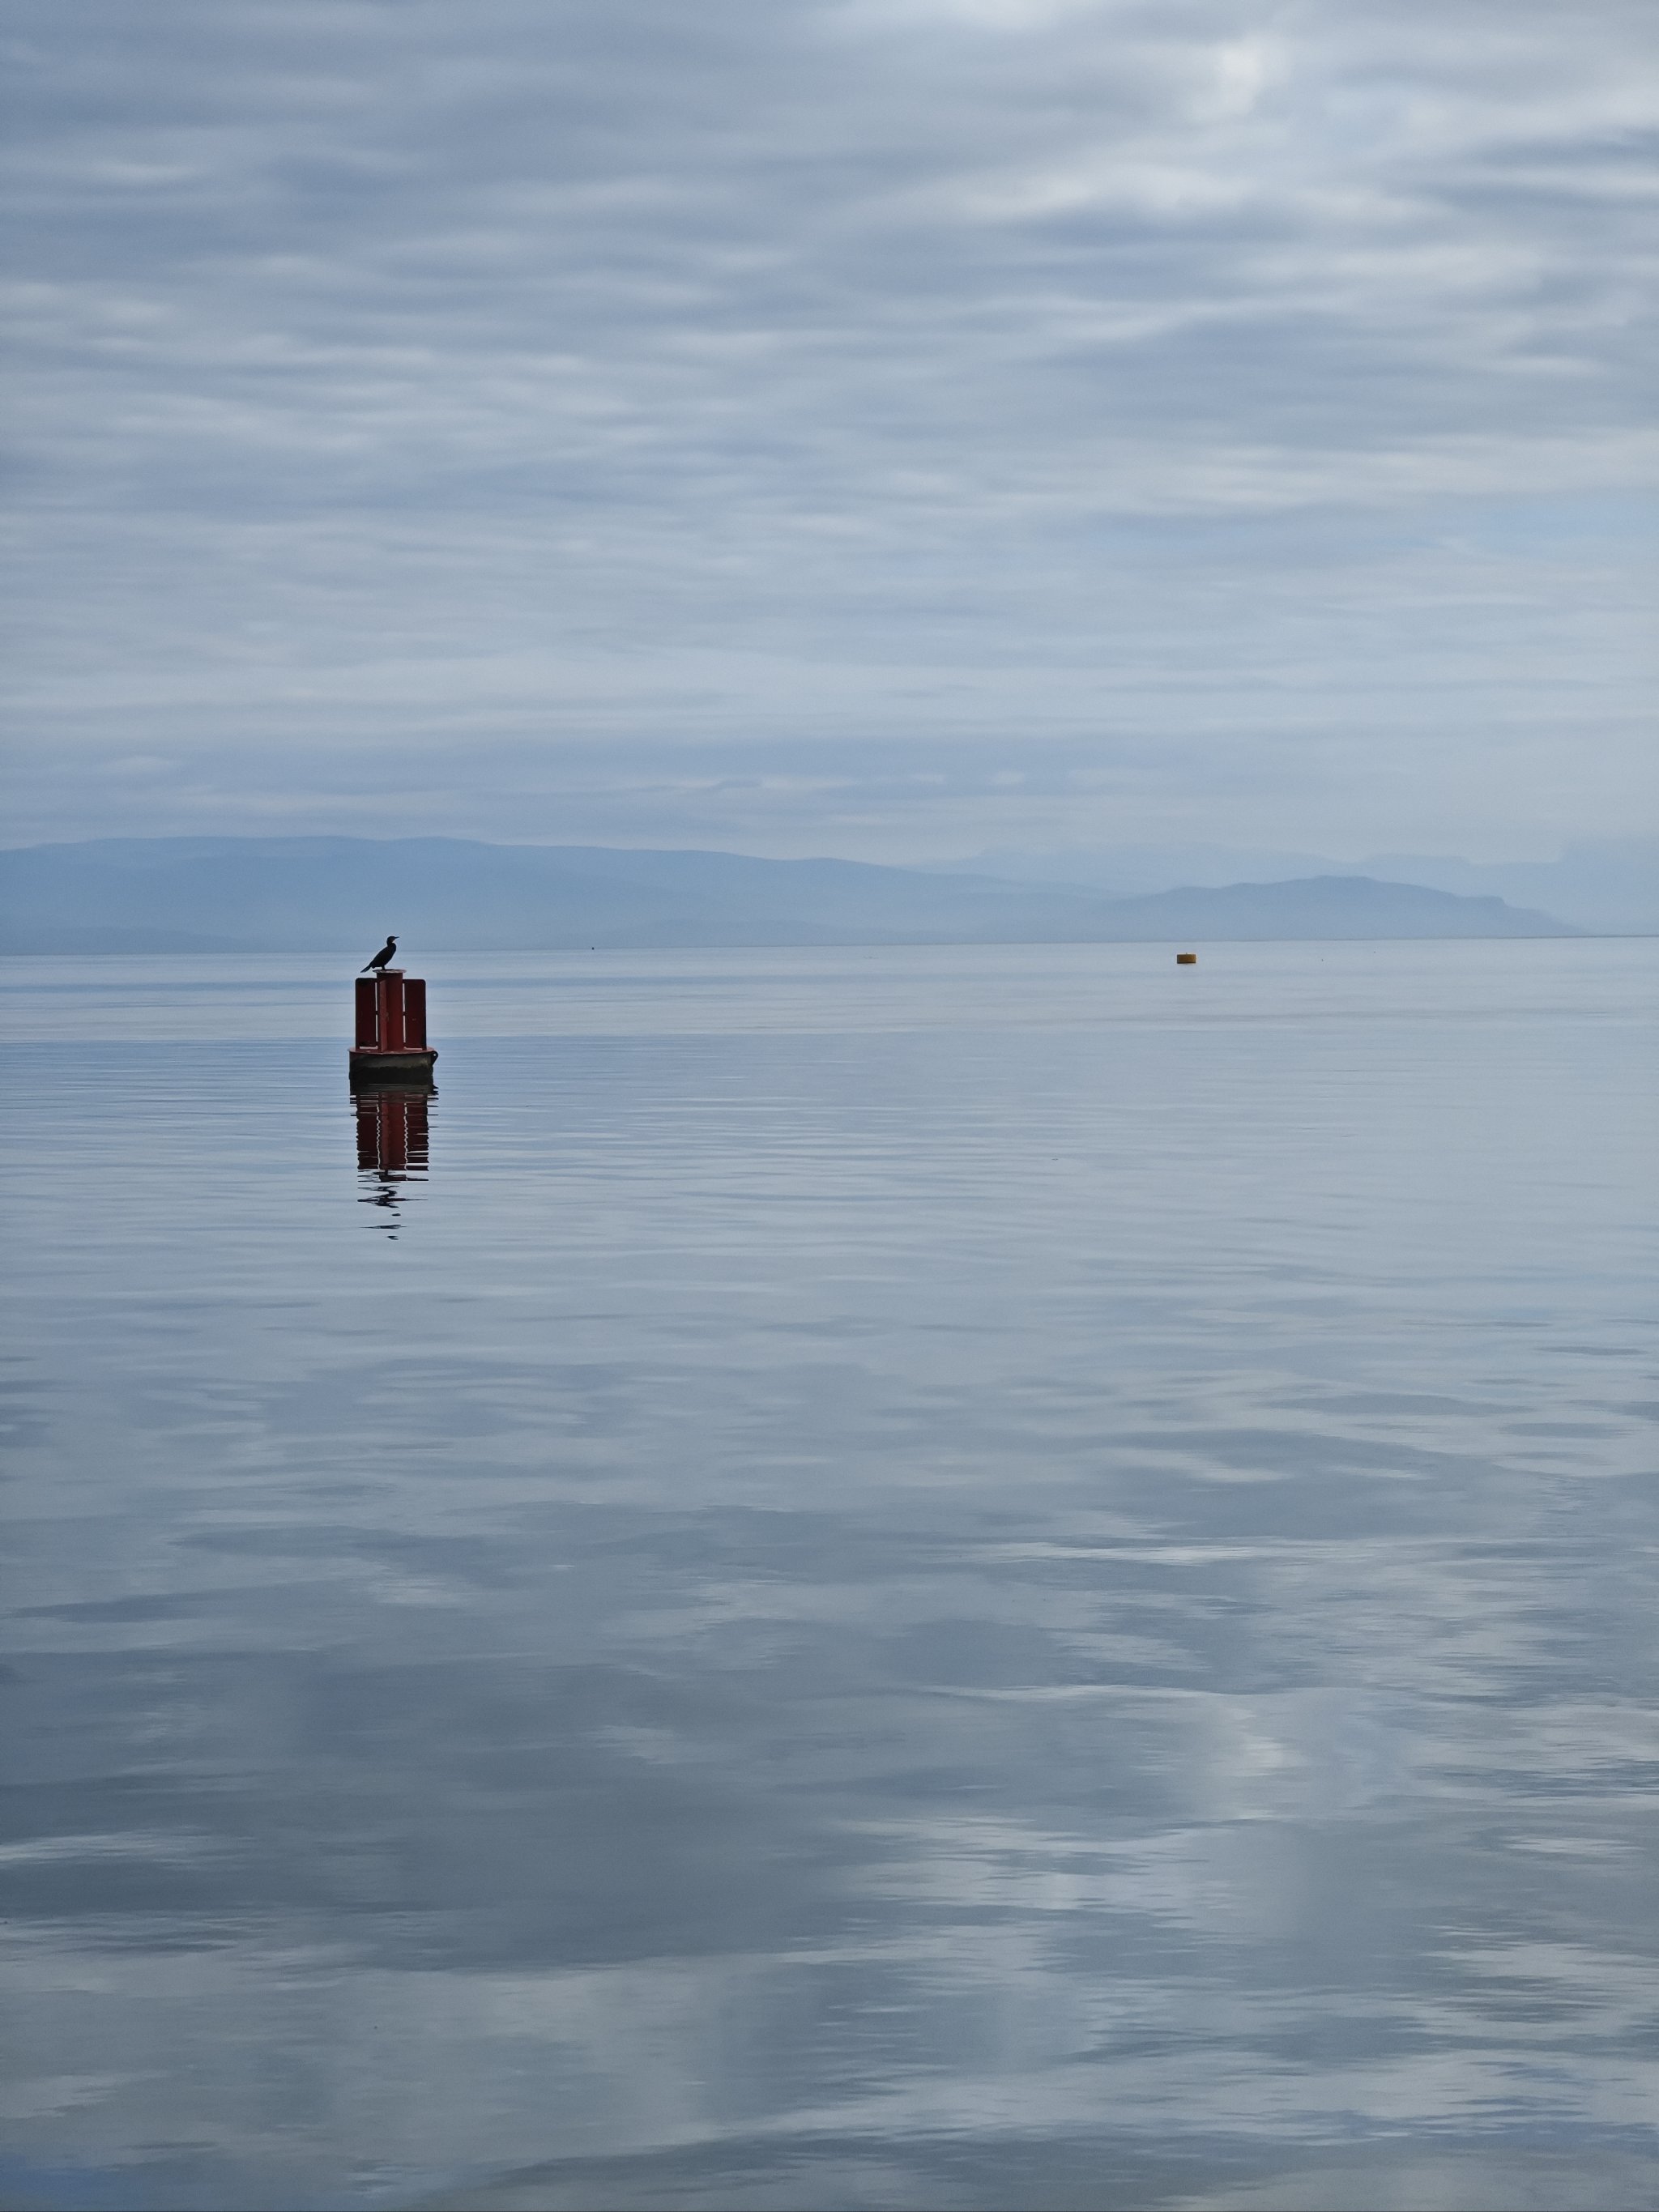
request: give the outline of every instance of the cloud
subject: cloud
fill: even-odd
[[[483,834],[673,836],[897,854],[1049,832],[1007,781],[955,807],[895,802],[908,777],[1024,774],[1068,793],[1087,833],[1209,832],[1244,809],[1273,832],[1360,851],[1381,839],[1533,849],[1650,811],[1650,671],[1651,417],[1652,16],[1635,5],[1317,4],[1061,0],[745,0],[701,15],[661,0],[209,5],[23,7],[9,57],[17,106],[5,181],[14,220],[17,835],[145,828],[419,823],[457,803]],[[791,792],[765,818],[676,796],[759,779]]]

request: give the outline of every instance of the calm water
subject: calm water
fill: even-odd
[[[1188,972],[1163,946],[428,960],[439,1096],[356,1121],[344,1085],[349,962],[12,962],[5,969],[10,1559],[7,2203],[26,2207],[1650,2206],[1659,2197],[1656,1654],[1656,942],[1209,948]]]

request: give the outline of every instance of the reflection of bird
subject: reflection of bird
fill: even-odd
[[[397,943],[395,936],[389,936],[385,945],[366,965],[361,973],[379,972],[384,970],[395,954]]]

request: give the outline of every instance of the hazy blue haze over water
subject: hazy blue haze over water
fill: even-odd
[[[10,1750],[3,1850],[11,2045],[3,2202],[18,2206],[1642,2206],[1659,2197],[1656,1659],[1654,941],[1209,946],[1188,972],[1161,945],[426,959],[439,1066],[427,1169],[360,1171],[345,1075],[349,961],[5,963]]]

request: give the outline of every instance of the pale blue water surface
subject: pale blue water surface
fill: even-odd
[[[1656,942],[1206,946],[1195,970],[1148,946],[422,958],[440,1059],[426,1156],[361,1169],[345,1072],[349,961],[13,961],[4,967],[9,1508],[6,2158],[0,2201],[16,2207],[1649,2206],[1659,2199],[1655,1092]]]

